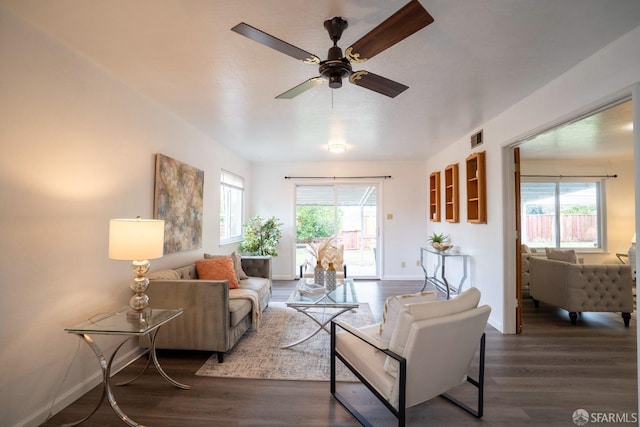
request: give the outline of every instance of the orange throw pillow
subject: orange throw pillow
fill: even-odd
[[[228,280],[230,290],[231,289],[239,288],[239,283],[235,272],[234,263],[231,257],[229,255],[228,257],[224,257],[209,259],[196,260],[195,264],[199,279],[206,280]]]

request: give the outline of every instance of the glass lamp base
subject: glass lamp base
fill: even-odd
[[[129,323],[142,325],[147,323],[151,319],[152,313],[152,308],[146,308],[142,310],[131,310],[127,311],[127,320]]]

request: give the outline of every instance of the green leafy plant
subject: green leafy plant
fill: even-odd
[[[434,232],[428,239],[428,243],[433,244],[433,243],[437,243],[441,244],[449,241],[449,235],[442,234],[438,234]]]
[[[252,255],[266,255],[277,256],[276,246],[281,238],[281,228],[283,224],[278,218],[273,217],[266,219],[260,216],[256,216],[243,225],[244,233],[244,239],[241,243],[239,249],[243,252]]]
[[[453,246],[449,242],[449,235],[442,234],[438,234],[434,232],[428,239],[428,243],[429,242],[433,248],[439,251],[445,251],[449,249]]]

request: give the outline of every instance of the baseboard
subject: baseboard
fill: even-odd
[[[48,419],[64,409],[98,385],[102,383],[102,370],[99,369],[83,381],[72,387],[60,395],[55,397],[53,404],[49,403],[32,414],[18,422],[14,427],[36,427],[40,425]],[[137,347],[115,359],[112,368],[112,374],[117,373],[146,353],[146,349]]]
[[[488,324],[496,329],[500,332],[504,334],[506,334],[505,333],[503,329],[503,323],[499,321],[496,321],[496,319],[490,317],[488,320]]]

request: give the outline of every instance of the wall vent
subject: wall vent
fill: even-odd
[[[472,149],[482,144],[483,142],[483,130],[481,130],[473,135],[472,134],[470,139],[471,143],[471,147]]]

